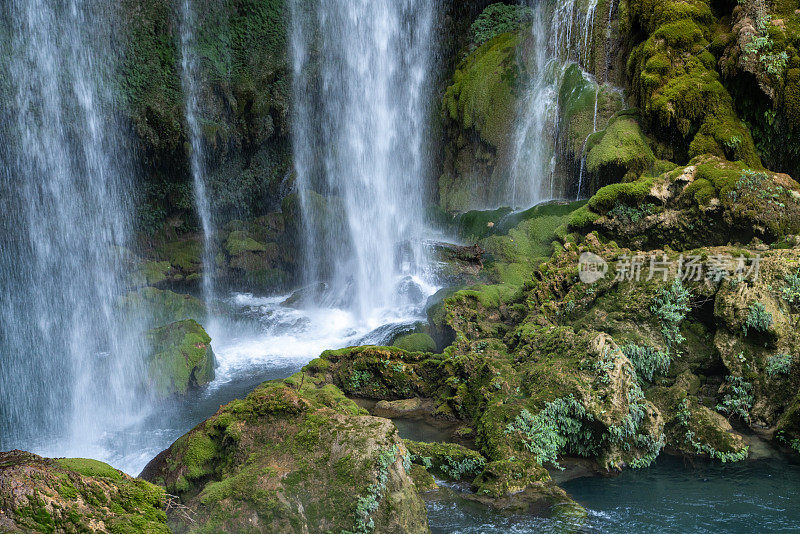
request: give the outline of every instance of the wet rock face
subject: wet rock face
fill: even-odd
[[[60,533],[83,532],[138,532],[169,533],[164,510],[165,498],[163,489],[142,480],[132,478],[102,462],[82,459],[49,459],[21,451],[0,452],[0,532],[39,532]]]
[[[428,532],[425,508],[409,475],[410,459],[406,448],[390,421],[369,416],[333,386],[318,384],[309,376],[297,374],[287,380],[265,383],[247,397],[224,406],[212,417],[196,427],[153,460],[141,474],[144,478],[166,486],[168,491],[179,496],[185,513],[170,514],[170,524],[178,533],[210,530],[235,531],[325,532],[332,531],[418,533]]]

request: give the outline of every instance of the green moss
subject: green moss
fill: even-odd
[[[79,473],[83,476],[108,478],[114,480],[122,480],[123,476],[121,472],[107,464],[93,459],[75,458],[62,458],[56,460],[62,467]]]
[[[588,207],[597,213],[606,213],[620,203],[636,205],[642,202],[650,192],[652,187],[655,182],[654,178],[642,178],[633,182],[613,184],[603,187],[589,200]]]
[[[207,384],[214,378],[215,359],[210,344],[211,338],[195,320],[183,320],[150,331],[147,335],[152,351],[149,361],[149,375],[156,391],[160,395],[165,396],[176,393],[185,394],[189,387]]]
[[[202,264],[203,243],[198,239],[182,239],[175,241],[167,242],[156,247],[156,253],[159,259],[167,261],[175,268],[187,272],[196,272]]]
[[[134,292],[129,293],[120,299],[119,306],[123,313],[150,317],[155,324],[165,324],[187,319],[201,320],[206,317],[206,308],[202,301],[189,295],[176,293],[151,287],[146,287]]]
[[[253,252],[266,251],[267,249],[263,244],[256,241],[245,231],[234,231],[229,234],[225,246],[228,253],[232,256],[236,256],[244,252]]]
[[[602,173],[607,176],[606,180],[615,181],[621,180],[626,174],[631,173],[637,177],[655,163],[656,159],[637,121],[632,118],[624,116],[619,116],[612,120],[606,130],[597,138],[593,138],[591,149],[587,145],[586,169],[592,173]]]
[[[504,146],[509,137],[508,125],[512,123],[516,110],[516,99],[514,94],[517,77],[516,50],[522,38],[521,33],[503,33],[487,41],[461,63],[454,74],[453,84],[446,89],[443,106],[450,119],[457,122],[463,130],[474,129],[484,141],[495,147]]]
[[[668,157],[678,159],[704,154],[710,154],[733,160],[743,160],[749,165],[760,167],[760,162],[750,132],[740,122],[731,96],[721,82],[716,70],[716,59],[708,50],[715,22],[709,2],[702,0],[683,2],[675,0],[647,0],[633,4],[628,13],[630,25],[634,28],[645,28],[644,40],[636,45],[629,57],[627,65],[633,91],[640,105],[645,120],[654,134],[675,149]]]
[[[421,333],[414,333],[406,335],[400,337],[394,341],[393,345],[408,352],[436,352],[436,344],[429,334]]]

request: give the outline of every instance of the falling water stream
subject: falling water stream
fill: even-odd
[[[119,124],[109,78],[114,68],[114,10],[100,0],[7,0],[0,8],[0,100],[0,139],[0,449],[21,448],[47,455],[95,457],[135,475],[156,454],[227,401],[245,395],[263,380],[288,376],[325,349],[361,344],[385,344],[423,317],[426,298],[437,290],[424,245],[424,177],[428,175],[427,128],[435,53],[433,31],[437,0],[291,0],[295,173],[304,226],[305,279],[311,290],[303,308],[286,305],[287,295],[226,294],[215,290],[213,276],[214,220],[208,195],[202,137],[202,69],[196,51],[197,18],[192,0],[175,1],[180,37],[180,72],[191,151],[189,155],[196,207],[204,239],[204,297],[226,313],[214,312],[213,347],[218,359],[216,378],[206,389],[153,406],[146,389],[144,330],[151,326],[147,316],[121,315],[115,303],[129,290],[135,192],[127,129]],[[654,469],[626,472],[616,481],[570,481],[564,486],[589,509],[589,528],[603,532],[632,532],[654,529],[684,531],[700,520],[708,531],[800,526],[796,508],[798,468],[766,463],[705,468],[701,476],[662,458]],[[554,6],[536,1],[533,8],[531,78],[519,110],[509,200],[516,207],[564,196],[566,188],[555,175],[558,88],[567,61],[587,62],[597,1],[580,11],[572,0]],[[530,516],[501,516],[453,499],[428,504],[433,532],[530,532],[560,527]],[[742,512],[713,513],[717,508],[733,501]],[[736,493],[737,484],[752,484],[744,494]],[[693,495],[698,503],[681,501],[682,495]]]
[[[9,33],[3,35],[3,101],[11,103],[0,107],[1,146],[0,190],[3,201],[3,230],[0,236],[0,371],[0,449],[23,447],[41,452],[88,454],[104,432],[132,423],[147,405],[139,391],[143,375],[140,317],[120,318],[115,303],[125,289],[131,214],[132,182],[121,128],[115,122],[115,108],[108,87],[111,11],[100,2],[16,0],[3,3],[0,16]]]
[[[434,0],[330,0],[310,3],[292,0],[295,127],[294,132],[295,166],[305,226],[306,279],[310,283],[328,281],[326,301],[355,310],[362,317],[372,316],[415,298],[411,277],[425,273],[425,255],[421,242],[427,156],[425,148],[432,63]]]
[[[200,124],[200,99],[199,80],[200,72],[196,38],[197,24],[192,0],[181,0],[180,15],[181,82],[185,98],[185,114],[191,149],[190,160],[193,188],[193,195],[203,237],[203,248],[202,257],[203,271],[202,284],[204,300],[208,303],[214,302],[214,279],[213,246],[215,229],[213,225],[210,201],[206,189],[206,178],[202,134]]]
[[[532,13],[531,38],[532,47],[525,47],[521,60],[528,68],[529,78],[520,101],[512,142],[513,156],[510,172],[509,189],[506,200],[513,208],[524,208],[549,200],[566,198],[570,185],[569,180],[557,174],[557,161],[560,156],[556,147],[559,128],[559,90],[565,72],[570,63],[574,62],[585,68],[590,60],[597,0],[590,0],[582,11],[578,0],[567,0],[554,5],[547,2],[530,2]]]

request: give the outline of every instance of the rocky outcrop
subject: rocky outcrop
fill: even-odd
[[[213,211],[223,220],[261,215],[278,207],[284,194],[284,183],[290,167],[289,131],[290,89],[287,43],[288,6],[285,0],[225,0],[220,2],[191,1],[198,24],[195,30],[199,63],[199,104],[209,196]],[[124,0],[119,7],[121,36],[124,46],[114,82],[123,106],[124,117],[132,126],[142,158],[141,165],[148,177],[142,190],[146,201],[140,210],[140,228],[152,234],[167,223],[183,232],[196,227],[191,190],[189,134],[185,118],[184,95],[180,77],[179,27],[173,4],[162,0]]]
[[[407,471],[411,465],[406,447],[390,421],[369,416],[333,386],[319,384],[307,375],[298,374],[283,381],[266,382],[244,399],[231,402],[177,441],[148,465],[142,474],[145,479],[164,485],[170,493],[178,495],[191,521],[183,514],[170,514],[170,524],[176,532],[267,530],[285,532],[367,532],[428,533],[425,508]]]
[[[84,459],[49,459],[21,451],[0,452],[0,532],[43,532],[59,534],[78,532],[108,532],[123,533],[146,532],[170,534],[165,511],[166,499],[163,489],[142,480],[132,478],[102,462]]]
[[[589,202],[586,209],[574,216],[570,223],[571,228],[582,230],[595,229],[634,249],[650,249],[667,246],[676,250],[688,250],[696,247],[722,245],[729,243],[747,243],[755,237],[768,243],[791,243],[794,235],[800,233],[800,185],[788,175],[750,168],[740,162],[732,163],[710,155],[693,159],[688,166],[667,166],[667,171],[654,176],[648,173],[633,182],[610,185],[601,189]]]
[[[212,381],[215,375],[215,358],[210,343],[211,339],[205,331],[196,321],[190,319],[169,324],[152,330],[147,333],[147,339],[151,352],[148,359],[148,375],[154,391],[163,397],[175,394],[185,394],[189,389],[205,385]]]

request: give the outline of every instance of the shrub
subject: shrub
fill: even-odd
[[[529,7],[520,5],[509,5],[501,3],[495,3],[488,6],[471,25],[470,32],[470,37],[474,46],[478,46],[485,42],[502,33],[513,32],[532,21],[532,12]]]

